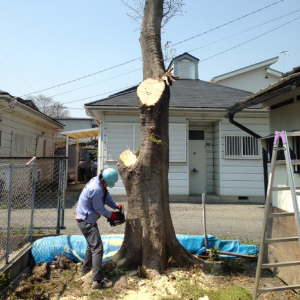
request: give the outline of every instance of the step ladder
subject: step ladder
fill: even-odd
[[[272,268],[285,267],[289,266],[300,265],[300,261],[295,261],[271,263],[263,263],[263,259],[264,249],[266,244],[298,241],[300,246],[300,222],[299,209],[297,200],[297,196],[300,195],[300,192],[297,192],[295,187],[293,165],[300,165],[300,160],[291,160],[288,142],[288,136],[295,136],[295,134],[288,134],[284,131],[279,132],[276,130],[274,139],[268,186],[267,191],[264,216],[263,221],[263,229],[258,258],[253,295],[253,300],[256,300],[258,295],[261,293],[272,292],[277,292],[285,290],[290,290],[299,289],[300,285],[291,285],[267,288],[258,288],[261,274],[261,269]],[[297,231],[298,236],[294,237],[276,238],[271,239],[267,237],[268,218],[275,218],[286,217],[288,216],[295,216]],[[290,190],[294,213],[270,213],[272,192],[275,191],[286,191]],[[288,187],[273,187],[274,173],[277,164],[286,164],[288,179]],[[283,151],[285,156],[285,161],[276,161],[277,153],[279,151]],[[280,139],[282,142],[282,147],[278,147]]]

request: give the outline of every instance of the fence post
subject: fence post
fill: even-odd
[[[31,212],[31,216],[30,233],[30,242],[32,242],[33,238],[33,226],[34,216],[35,200],[35,196],[36,178],[36,161],[34,160],[33,168],[32,173],[32,195]]]
[[[57,214],[57,219],[56,230],[56,234],[60,235],[60,226],[61,208],[61,189],[62,183],[61,185],[62,175],[61,177],[62,169],[61,171],[62,165],[61,161],[63,160],[59,159],[59,164],[58,181],[58,197]]]
[[[7,228],[6,251],[6,264],[8,264],[9,260],[9,250],[10,232],[10,226],[11,210],[12,192],[12,182],[13,168],[13,164],[10,164],[10,178],[9,189],[8,206],[8,211]]]
[[[66,175],[65,177],[66,171],[66,159],[62,159],[62,175],[60,179],[61,181],[61,228],[64,228],[64,217],[65,205],[65,201],[66,179]]]

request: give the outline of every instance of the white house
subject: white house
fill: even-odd
[[[282,78],[272,85],[246,98],[229,108],[228,113],[237,116],[242,115],[245,110],[253,105],[261,104],[268,109],[268,114],[270,122],[270,130],[265,136],[265,146],[268,153],[268,157],[270,162],[273,140],[275,131],[280,131],[284,130],[294,135],[289,140],[291,159],[300,160],[300,120],[299,116],[300,110],[300,66],[282,76]],[[289,242],[287,243],[278,243],[268,245],[267,258],[269,262],[299,261],[299,242]],[[294,216],[279,218],[270,218],[268,225],[268,232],[271,232],[271,238],[297,236],[296,224]],[[294,212],[290,191],[278,191],[272,193],[272,212]],[[294,265],[287,268],[277,268],[272,270],[289,285],[299,284],[300,272],[300,266]],[[287,186],[288,182],[287,170],[285,165],[278,165],[275,169],[273,186],[283,188]],[[298,191],[300,184],[300,166],[293,166],[295,184]],[[298,207],[300,204],[300,196],[298,196]],[[284,159],[284,157],[277,157],[277,159]]]
[[[31,157],[35,156],[40,157],[52,157],[54,153],[54,135],[64,128],[63,124],[55,120],[40,112],[31,100],[25,100],[21,98],[11,96],[9,93],[0,90],[0,157]]]
[[[227,107],[252,94],[245,91],[223,86],[198,79],[198,59],[185,53],[173,59],[174,73],[182,76],[171,87],[169,122],[169,142],[170,154],[169,177],[170,200],[198,200],[202,193],[206,193],[207,200],[236,201],[247,202],[251,201],[264,202],[264,186],[261,147],[258,140],[230,123],[226,117]],[[135,151],[139,146],[140,139],[138,102],[136,94],[137,86],[97,101],[85,104],[86,113],[101,124],[98,145],[98,153],[99,169],[106,167],[115,167],[119,156],[124,150],[129,149]],[[260,136],[266,135],[269,131],[268,113],[256,106],[244,111],[236,120],[253,131],[258,132]],[[120,179],[110,194],[125,196],[125,189]]]
[[[275,57],[270,59],[247,66],[212,78],[211,82],[219,84],[224,86],[246,90],[254,93],[264,88],[277,81],[282,75],[282,73],[270,68],[271,65],[277,62],[279,57]]]

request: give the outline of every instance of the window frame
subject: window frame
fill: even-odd
[[[248,159],[253,160],[261,159],[261,153],[260,149],[261,147],[259,141],[254,137],[249,135],[245,136],[239,135],[225,135],[224,137],[223,150],[223,158],[226,159],[244,159],[242,160]],[[230,154],[226,153],[231,151],[231,149],[227,147],[228,142],[229,138],[230,140],[234,139],[238,141],[238,143],[233,147],[239,147],[234,149],[235,154],[228,153]],[[256,154],[244,154],[245,152],[245,145],[246,143],[249,147],[253,145],[256,148],[250,149],[248,149],[247,152],[258,153]],[[248,140],[250,139],[251,140],[247,142],[247,138]]]
[[[292,160],[299,160],[300,158],[300,136],[294,136],[290,138],[292,139],[292,141],[291,146],[289,143],[290,149],[290,156]],[[267,139],[266,140],[267,163],[271,163],[273,148],[274,137],[271,137]],[[283,151],[278,151],[277,154],[276,161],[281,160],[285,161],[285,157]],[[294,166],[293,167],[294,173],[300,174],[300,165],[296,165]],[[282,141],[283,140],[279,139],[278,147],[282,147]]]

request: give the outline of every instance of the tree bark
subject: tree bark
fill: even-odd
[[[176,237],[169,209],[169,188],[168,183],[169,161],[169,109],[170,89],[164,80],[166,72],[164,66],[161,48],[161,38],[160,34],[163,9],[163,0],[146,0],[140,40],[143,60],[143,74],[144,80],[137,89],[137,95],[139,100],[140,118],[140,149],[138,157],[129,150],[124,151],[120,156],[117,165],[118,170],[126,190],[128,205],[128,212],[126,217],[125,234],[123,243],[115,259],[119,260],[119,264],[126,268],[132,268],[141,267],[163,273],[169,265],[185,266],[194,263],[198,263],[202,261],[193,256],[181,246]]]

